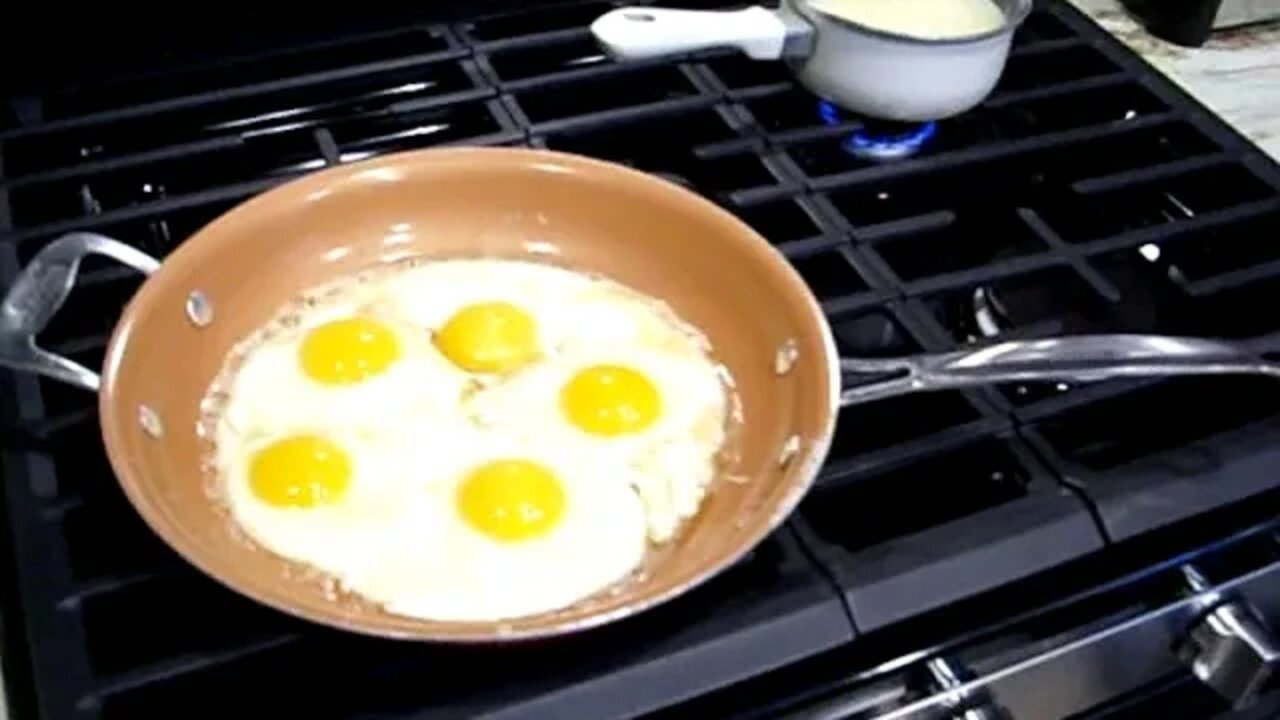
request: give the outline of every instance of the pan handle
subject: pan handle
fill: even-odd
[[[592,23],[591,30],[598,43],[614,58],[625,60],[638,60],[662,57],[716,48],[737,48],[751,58],[759,60],[774,60],[786,55],[802,53],[813,31],[809,24],[790,13],[754,6],[743,9],[728,11],[703,11],[641,7],[624,7],[607,12]]]
[[[1280,366],[1265,360],[1246,348],[1215,340],[1200,338],[1121,334],[1117,335],[1085,335],[1048,339],[1007,341],[975,349],[888,359],[841,359],[841,368],[844,376],[874,376],[870,382],[846,386],[841,395],[842,407],[910,393],[977,386],[1005,382],[1044,381],[1093,381],[1116,378],[1217,374],[1250,374],[1280,378]]]
[[[100,386],[100,375],[67,358],[40,348],[35,340],[62,306],[74,287],[81,261],[88,255],[95,254],[109,257],[144,274],[151,275],[159,266],[159,262],[146,254],[126,244],[95,233],[75,232],[60,237],[40,250],[18,276],[0,303],[0,366],[37,373],[96,393]]]

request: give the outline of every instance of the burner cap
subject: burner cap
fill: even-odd
[[[932,121],[920,124],[868,120],[841,143],[844,150],[854,156],[869,160],[893,160],[912,156],[919,152],[937,132],[937,123]],[[839,125],[847,121],[840,109],[829,101],[819,101],[818,112],[823,123],[829,126]]]

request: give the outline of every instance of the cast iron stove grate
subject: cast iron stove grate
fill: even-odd
[[[822,112],[780,67],[720,53],[622,66],[601,55],[585,27],[608,3],[581,3],[439,25],[412,9],[383,19],[392,30],[311,28],[319,43],[289,24],[266,22],[235,50],[162,47],[146,73],[98,67],[105,80],[13,99],[0,115],[0,275],[6,283],[37,248],[68,229],[97,229],[162,256],[207,221],[254,193],[311,170],[393,151],[448,144],[533,145],[623,161],[705,194],[758,228],[793,262],[823,302],[844,352],[873,356],[950,347],[1002,337],[1099,330],[1224,333],[1266,351],[1278,351],[1280,324],[1256,309],[1275,306],[1280,253],[1265,242],[1280,229],[1280,177],[1274,165],[1062,5],[1040,7],[1021,31],[1000,88],[980,109],[943,123],[917,156],[884,164],[853,157],[841,145],[864,121]],[[1256,380],[1005,387],[898,399],[847,410],[820,484],[791,522],[738,567],[666,608],[581,637],[504,649],[430,647],[377,641],[316,628],[245,601],[199,575],[157,541],[123,501],[101,449],[92,398],[52,383],[0,373],[6,434],[2,463],[16,587],[26,643],[6,646],[7,666],[29,658],[35,708],[46,718],[188,717],[280,709],[313,717],[632,716],[653,712],[853,642],[856,633],[872,633],[1099,552],[1107,543],[1260,495],[1277,484],[1264,471],[1280,447],[1280,389]],[[139,280],[108,265],[93,264],[42,342],[91,366],[100,363],[108,333]],[[1156,432],[1157,422],[1196,409],[1176,434]],[[135,49],[118,63],[146,66]]]

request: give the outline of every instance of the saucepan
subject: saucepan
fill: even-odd
[[[0,363],[97,392],[102,439],[123,493],[158,536],[203,572],[249,598],[317,623],[384,637],[442,641],[500,641],[561,634],[619,620],[687,592],[745,555],[788,517],[810,487],[828,451],[840,406],[908,393],[1007,381],[1094,380],[1120,376],[1237,373],[1280,375],[1276,367],[1233,345],[1207,339],[1146,336],[1100,336],[1010,341],[942,354],[871,360],[838,357],[830,328],[814,296],[792,266],[765,238],[723,209],[672,183],[629,168],[584,157],[541,150],[457,148],[393,154],[312,173],[247,200],[199,230],[161,262],[104,235],[76,232],[57,239],[38,252],[9,289],[0,309]],[[203,393],[234,346],[297,294],[340,276],[414,254],[527,258],[600,274],[660,298],[704,332],[735,380],[741,411],[736,447],[697,514],[647,562],[646,572],[608,593],[558,611],[500,622],[426,622],[343,599],[291,564],[236,537],[205,491],[197,427]],[[148,275],[126,307],[109,340],[101,374],[39,348],[35,339],[73,289],[79,264],[87,255],[105,255]]]
[[[777,10],[756,6],[730,11],[698,11],[628,6],[605,13],[590,26],[597,41],[615,58],[626,60],[647,59],[716,48],[736,48],[755,60],[785,60],[799,81],[813,93],[844,108],[868,117],[893,121],[920,122],[942,119],[970,110],[990,94],[1004,69],[1014,32],[1031,11],[1033,0],[993,0],[1005,19],[1001,26],[971,35],[924,37],[889,32],[860,23],[845,14],[836,15],[816,0],[784,0]]]

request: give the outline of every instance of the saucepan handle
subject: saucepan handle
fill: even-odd
[[[731,11],[700,11],[643,7],[622,7],[604,14],[592,23],[591,30],[597,41],[613,57],[624,60],[649,59],[715,48],[737,48],[753,59],[766,60],[781,58],[796,40],[811,33],[813,29],[798,18],[757,6]]]
[[[37,373],[96,393],[100,386],[100,375],[67,358],[40,348],[35,339],[60,309],[74,287],[81,261],[88,255],[95,254],[109,257],[144,274],[152,274],[159,266],[159,261],[128,245],[101,235],[87,232],[75,232],[60,237],[40,250],[20,273],[0,303],[0,366]]]
[[[1225,342],[1201,338],[1119,334],[1115,335],[1086,335],[1047,339],[1008,341],[969,350],[886,359],[841,359],[841,370],[846,377],[871,377],[872,381],[860,384],[848,382],[840,397],[843,407],[909,393],[1011,382],[1042,381],[1094,381],[1115,378],[1218,374],[1264,375],[1280,379],[1280,365],[1266,361],[1248,349]]]

